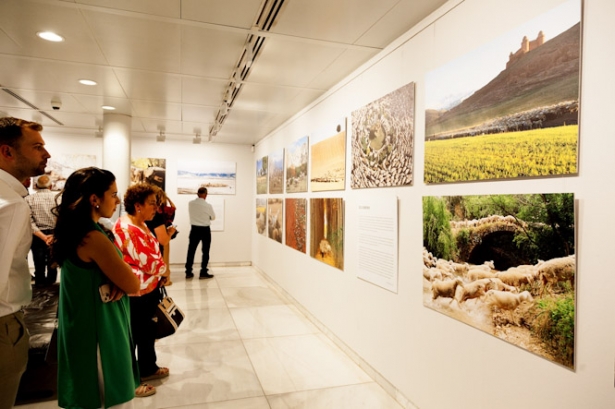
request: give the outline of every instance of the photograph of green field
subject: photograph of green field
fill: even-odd
[[[577,263],[575,253],[575,202],[573,193],[548,194],[485,195],[469,196],[423,196],[423,302],[425,306],[570,369],[574,369]]]
[[[485,45],[451,62],[428,73],[425,80],[426,99],[425,164],[424,181],[428,184],[470,181],[573,175],[578,173],[579,107],[581,38],[580,5],[579,0],[569,0]]]
[[[264,156],[256,161],[256,180],[257,194],[267,194],[268,170],[268,157]]]

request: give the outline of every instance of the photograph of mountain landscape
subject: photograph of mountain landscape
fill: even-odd
[[[177,194],[196,194],[200,187],[204,187],[208,189],[208,194],[213,195],[234,195],[236,187],[236,163],[225,161],[188,161],[186,162],[178,161],[177,190]]]
[[[378,187],[403,186],[413,184],[413,163],[415,86],[412,82],[352,112],[351,118],[352,136],[352,160],[351,185],[352,189]]]
[[[428,73],[426,79],[425,184],[467,181],[540,177],[578,174],[578,165],[581,17],[579,0],[570,0],[528,22],[480,48]]]
[[[286,193],[307,192],[307,179],[308,157],[308,136],[300,138],[286,148]]]

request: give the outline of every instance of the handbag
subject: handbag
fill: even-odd
[[[167,295],[165,287],[160,287],[161,299],[157,307],[153,318],[152,319],[156,324],[156,339],[160,339],[166,337],[175,333],[184,319],[185,315],[183,311],[176,305],[172,298]]]

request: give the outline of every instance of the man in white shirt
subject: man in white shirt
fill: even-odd
[[[215,215],[212,205],[206,202],[207,192],[206,188],[202,187],[198,189],[197,198],[189,202],[189,215],[191,226],[185,271],[187,279],[194,277],[192,269],[195,253],[199,243],[202,243],[202,259],[199,279],[205,279],[211,278],[214,276],[208,273],[209,252],[211,243],[211,231],[210,229],[211,221],[215,219]]]
[[[27,258],[32,239],[32,231],[30,223],[30,210],[24,198],[29,193],[22,183],[27,178],[43,174],[50,155],[44,147],[45,143],[40,133],[43,129],[40,124],[10,117],[0,118],[0,408],[11,408],[14,404],[21,376],[25,371],[28,359],[29,335],[24,323],[22,308],[30,302],[31,298],[30,276]]]

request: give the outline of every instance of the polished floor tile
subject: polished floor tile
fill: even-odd
[[[400,405],[377,384],[294,306],[290,304],[252,267],[217,267],[209,270],[215,277],[207,280],[185,279],[183,266],[173,266],[172,271],[173,285],[168,288],[168,293],[187,315],[176,334],[158,341],[156,347],[159,365],[169,367],[172,374],[167,378],[150,382],[157,387],[157,393],[151,397],[133,399],[134,409],[332,409],[368,408],[373,409],[401,409]],[[48,409],[57,407],[57,401],[18,406],[19,409]]]
[[[401,409],[400,405],[378,385],[373,382],[364,384],[303,391],[278,395],[267,396],[271,409],[372,409]]]
[[[320,331],[292,305],[273,305],[271,306],[239,308],[231,308],[230,311],[236,326],[240,334],[243,339],[297,335],[315,333]]]
[[[298,335],[297,336],[277,337],[244,340],[244,344],[260,380],[267,395],[298,391],[303,390],[362,383],[373,381],[354,362],[322,334]]]

